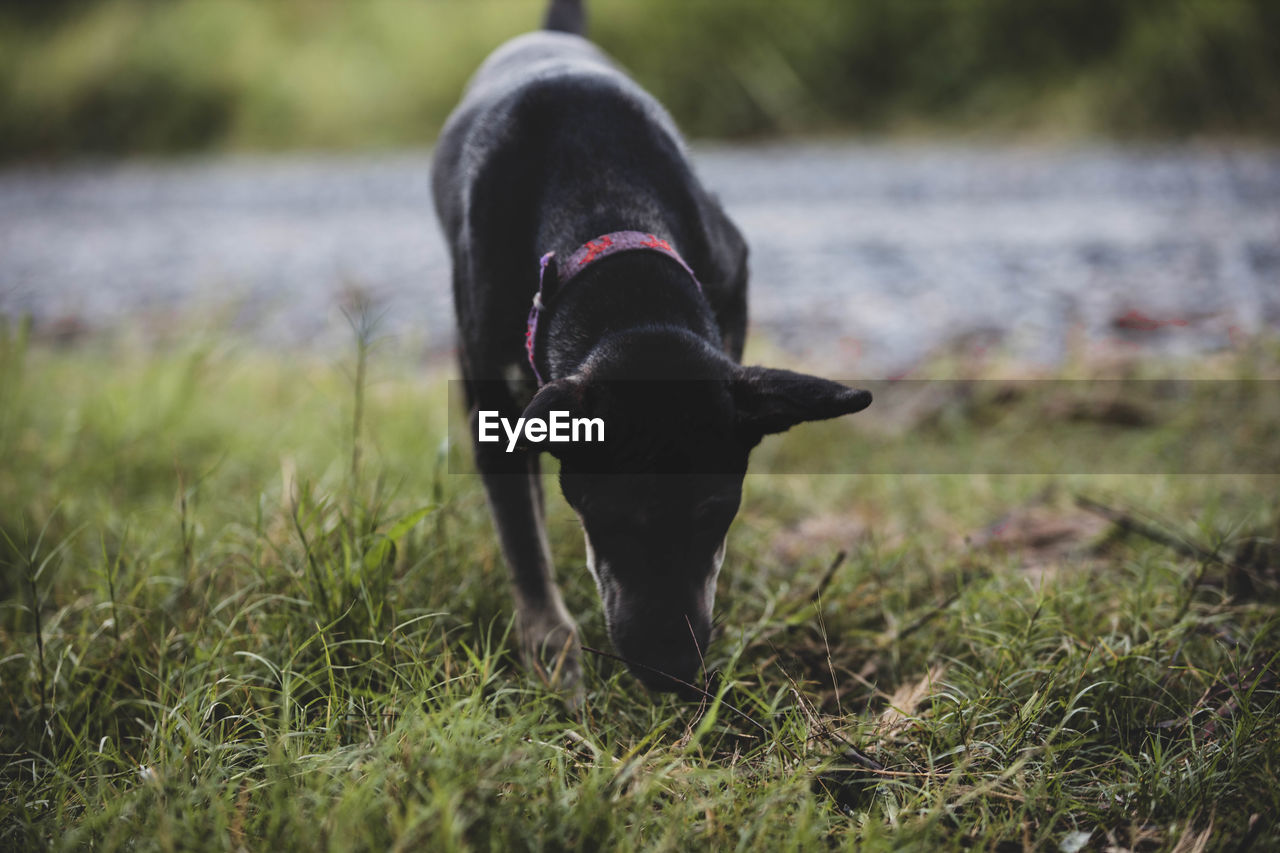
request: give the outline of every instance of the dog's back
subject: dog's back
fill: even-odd
[[[538,257],[549,251],[564,257],[592,236],[626,229],[679,236],[679,249],[700,278],[714,307],[726,309],[745,285],[746,243],[691,170],[683,141],[667,111],[588,40],[561,27],[518,36],[497,49],[476,72],[441,135],[434,158],[433,185],[436,207],[454,257],[454,287],[465,373],[474,378],[498,378],[519,362],[524,319],[537,284]],[[578,4],[559,0],[547,15],[549,24],[571,25]],[[741,327],[735,306],[733,327]]]
[[[684,169],[684,148],[676,127],[666,110],[591,43],[578,35],[556,31],[539,31],[518,36],[497,49],[471,78],[460,104],[443,130],[435,160],[435,201],[449,232],[464,226],[467,202],[475,195],[488,167],[499,168],[505,148],[517,146],[525,168],[511,170],[524,178],[535,166],[546,178],[546,185],[564,189],[589,182],[574,179],[574,167],[585,175],[589,168],[597,180],[611,167],[610,156],[633,161],[639,152],[647,167],[641,183],[651,183],[655,158]],[[560,197],[553,205],[558,209],[575,208],[574,200]],[[618,187],[617,197],[625,198],[628,188]],[[546,246],[550,249],[571,250],[574,246]],[[569,166],[569,171],[555,169],[558,162]],[[630,187],[632,197],[644,187]]]

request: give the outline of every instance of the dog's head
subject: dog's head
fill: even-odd
[[[560,459],[562,493],[581,519],[585,534],[588,563],[602,597],[611,640],[636,676],[651,689],[683,691],[679,682],[695,682],[710,635],[716,580],[724,558],[726,535],[738,509],[750,450],[766,435],[784,431],[797,424],[860,411],[871,402],[871,394],[827,380],[782,370],[739,366],[697,336],[666,332],[619,335],[597,350],[578,373],[544,385],[525,411],[525,418],[546,418],[555,410],[604,421],[604,442],[542,446]]]

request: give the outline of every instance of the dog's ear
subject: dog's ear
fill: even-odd
[[[765,435],[782,432],[799,423],[827,419],[864,410],[872,403],[872,396],[869,391],[851,388],[834,381],[784,370],[759,367],[748,367],[737,370],[732,386],[739,428],[744,438],[753,444]]]
[[[533,418],[549,420],[551,411],[568,411],[572,415],[582,416],[584,404],[584,381],[577,377],[571,376],[551,381],[540,388],[521,415],[526,422]],[[554,454],[560,447],[546,442],[535,443],[529,442],[522,432],[515,448],[522,451],[532,451],[545,450]]]

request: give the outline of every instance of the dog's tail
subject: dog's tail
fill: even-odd
[[[579,35],[585,35],[586,16],[582,0],[551,0],[544,19],[544,29]]]

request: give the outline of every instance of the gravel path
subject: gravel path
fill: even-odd
[[[1075,339],[1101,344],[1116,340],[1189,354],[1228,346],[1233,336],[1280,328],[1280,150],[961,147],[788,144],[762,147],[696,149],[698,168],[748,235],[753,254],[752,313],[755,332],[802,356],[844,364],[863,375],[900,372],[931,351],[958,339],[997,344],[1018,357],[1052,364]],[[361,287],[385,313],[384,330],[444,351],[452,342],[447,258],[431,210],[427,153],[376,158],[301,156],[96,165],[0,171],[0,314],[30,314],[49,335],[133,325],[232,323],[264,342],[283,347],[332,346],[348,336],[337,310],[348,287]]]

